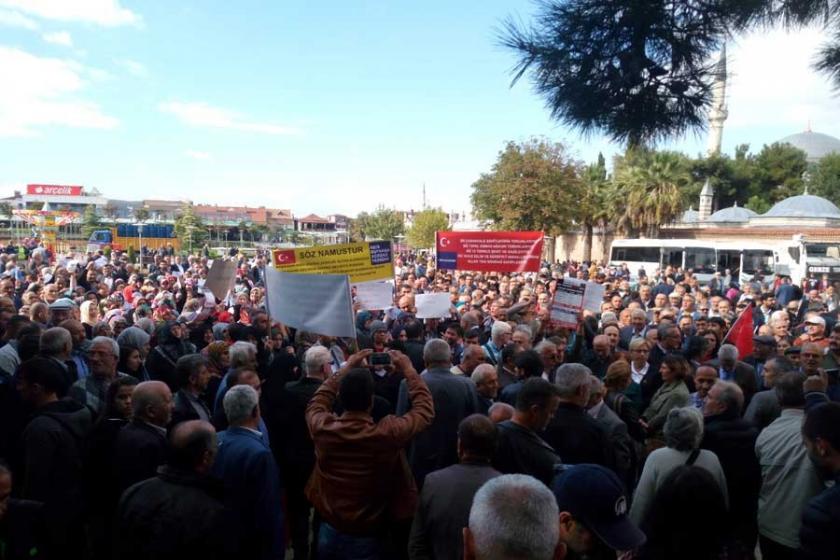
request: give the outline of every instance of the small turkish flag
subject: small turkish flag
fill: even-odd
[[[294,264],[296,261],[296,255],[294,250],[284,250],[282,251],[277,251],[275,255],[275,264],[279,266]]]
[[[751,302],[736,320],[725,337],[723,342],[727,342],[737,347],[740,360],[753,353],[753,333],[754,329],[753,316],[753,306]]]

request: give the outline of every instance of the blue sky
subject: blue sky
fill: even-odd
[[[497,45],[495,33],[502,19],[511,14],[527,19],[534,6],[526,1],[403,2],[203,1],[142,2],[119,0],[0,0],[0,73],[7,81],[0,91],[0,194],[7,195],[29,183],[83,184],[113,198],[182,198],[202,202],[290,207],[296,214],[356,213],[382,204],[403,209],[419,208],[424,182],[430,204],[454,211],[469,210],[470,184],[490,168],[504,142],[542,135],[568,144],[572,153],[585,161],[618,150],[600,137],[585,139],[553,123],[526,81],[510,88],[511,54]],[[840,136],[840,112],[825,80],[807,69],[809,59],[822,37],[818,31],[807,30],[791,35],[776,31],[743,38],[731,47],[730,117],[724,137],[724,150],[731,152],[738,142],[756,146],[805,129],[809,119],[815,130]],[[704,148],[704,137],[672,141],[669,146],[695,155]]]

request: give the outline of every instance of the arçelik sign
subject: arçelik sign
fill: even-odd
[[[34,184],[27,184],[27,195],[42,195],[65,196],[81,196],[83,193],[83,186],[57,185]]]

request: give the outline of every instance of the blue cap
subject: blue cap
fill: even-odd
[[[646,542],[646,535],[627,518],[628,502],[623,484],[611,470],[595,464],[581,464],[569,467],[555,478],[552,487],[560,512],[566,511],[588,528],[604,543],[613,550],[620,551],[633,550]]]

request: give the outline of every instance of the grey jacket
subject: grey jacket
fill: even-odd
[[[752,424],[761,430],[771,424],[774,420],[780,416],[781,410],[777,397],[773,388],[755,393],[744,414],[744,419]]]

